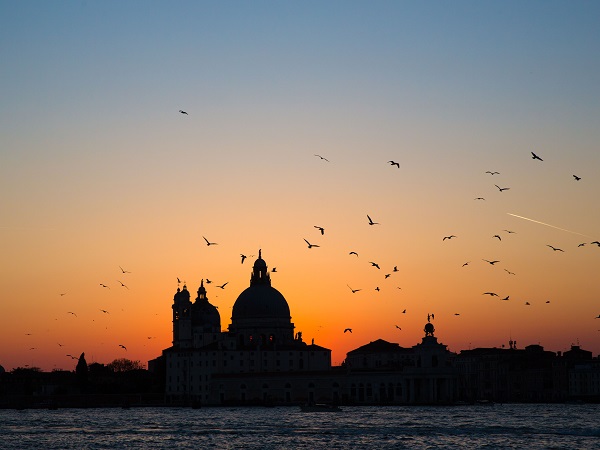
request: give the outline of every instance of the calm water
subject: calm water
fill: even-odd
[[[303,413],[296,407],[254,408],[149,408],[113,409],[0,410],[0,449],[6,449],[244,449],[300,449],[396,448],[419,449],[458,448],[523,449],[600,449],[600,405],[484,405],[447,407],[344,407],[341,413]]]

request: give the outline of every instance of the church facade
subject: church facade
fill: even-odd
[[[160,359],[165,371],[165,392],[167,402],[174,404],[226,405],[231,404],[298,404],[318,402],[350,404],[373,404],[448,403],[454,400],[455,386],[451,363],[453,354],[433,336],[433,324],[427,322],[422,343],[409,348],[379,340],[349,352],[343,366],[331,367],[331,350],[318,345],[305,343],[300,332],[295,333],[288,303],[282,294],[272,286],[267,266],[259,250],[259,257],[254,263],[250,280],[250,286],[241,293],[233,305],[231,323],[226,331],[222,331],[219,310],[208,301],[203,281],[193,302],[186,286],[177,290],[173,300],[173,346],[164,350]]]

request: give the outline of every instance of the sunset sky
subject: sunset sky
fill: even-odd
[[[599,355],[600,349],[600,245],[600,187],[600,2],[587,1],[224,1],[0,1],[0,364],[7,370],[22,366],[73,370],[76,362],[66,355],[85,352],[87,361],[105,363],[123,357],[147,363],[172,344],[172,302],[179,277],[194,295],[203,278],[209,300],[220,309],[222,330],[231,323],[231,307],[247,286],[259,248],[271,271],[272,285],[286,297],[296,329],[304,339],[333,350],[332,363],[340,364],[348,351],[380,338],[407,347],[420,343],[428,313],[435,313],[436,337],[452,351],[480,347],[540,344],[550,351],[566,351],[574,344]],[[304,239],[321,246],[309,249]],[[206,246],[203,236],[219,245]],[[367,215],[380,224],[369,226]]]

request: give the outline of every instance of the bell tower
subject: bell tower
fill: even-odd
[[[190,295],[185,284],[184,283],[183,290],[177,289],[172,307],[173,311],[173,347],[188,348],[192,346],[192,327],[191,310],[192,304],[190,300]]]

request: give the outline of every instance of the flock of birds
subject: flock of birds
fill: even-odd
[[[510,301],[510,295],[500,295],[493,291],[485,291],[482,295],[500,299],[502,301]],[[373,220],[370,214],[366,214],[366,225],[371,226],[380,226],[381,224]],[[320,248],[320,245],[303,238],[304,242],[309,250]],[[385,280],[394,273],[400,270],[395,266],[383,275]],[[442,237],[442,242],[456,240],[458,236],[450,234]],[[325,236],[326,228],[320,225],[313,225],[320,235]],[[207,247],[215,246],[219,243],[209,240],[206,236],[202,237]],[[562,248],[547,243],[547,246],[554,252],[565,252]],[[501,261],[493,259],[481,259],[493,267]],[[129,290],[128,286],[120,279],[116,279],[117,286],[124,289]],[[510,187],[494,184],[500,193],[510,190]],[[390,160],[386,163],[400,170],[400,162]],[[531,158],[536,161],[545,161],[540,156],[531,151]],[[354,288],[347,284],[352,294],[356,294],[364,290],[361,288]],[[381,271],[381,265],[374,261],[369,261],[370,266]],[[131,272],[119,266],[121,276],[125,277]],[[313,155],[324,162],[329,163],[329,159],[319,154]],[[501,175],[499,171],[485,171],[491,176]],[[240,252],[241,263],[243,265],[248,256]],[[98,285],[103,289],[110,289],[110,285],[103,282]],[[348,252],[349,256],[359,257],[358,252],[353,250]],[[343,329],[344,334],[353,332],[353,327],[347,327]],[[219,285],[215,284],[217,288],[224,289],[229,284],[226,282]],[[494,234],[492,238],[502,242],[502,235]],[[108,315],[111,313],[106,309],[98,308],[103,315]],[[119,349],[127,352],[127,347],[123,344],[117,344]],[[573,179],[577,182],[582,181],[580,176],[573,174]],[[66,358],[79,359],[70,353],[66,353]],[[588,244],[600,246],[600,241],[596,240]],[[504,267],[505,272],[510,275],[515,275],[515,273]],[[462,268],[470,265],[471,261],[467,261],[462,264]],[[180,114],[188,116],[188,112],[184,110],[179,110]],[[485,197],[474,197],[478,201],[485,201]],[[68,311],[67,314],[78,317],[74,311]],[[510,235],[516,232],[509,230],[502,230]],[[214,282],[209,279],[204,279],[208,285]],[[394,327],[398,330],[403,330],[397,323]],[[380,291],[380,286],[375,286],[374,291]],[[434,314],[429,314],[428,319],[434,319]],[[579,247],[585,246],[587,242],[579,243]],[[277,268],[273,267],[270,272],[277,272]],[[455,312],[453,316],[460,316],[460,312]],[[531,306],[530,302],[526,301],[525,306]],[[401,314],[406,314],[408,310],[404,309]],[[182,281],[177,278],[178,286]],[[67,295],[64,291],[60,296]],[[61,348],[65,345],[58,343]],[[600,313],[596,318],[600,320]],[[36,350],[36,346],[29,349]],[[31,332],[25,335],[32,336]],[[398,285],[396,289],[402,289]],[[151,335],[148,339],[154,339]],[[550,303],[549,299],[546,304]]]

